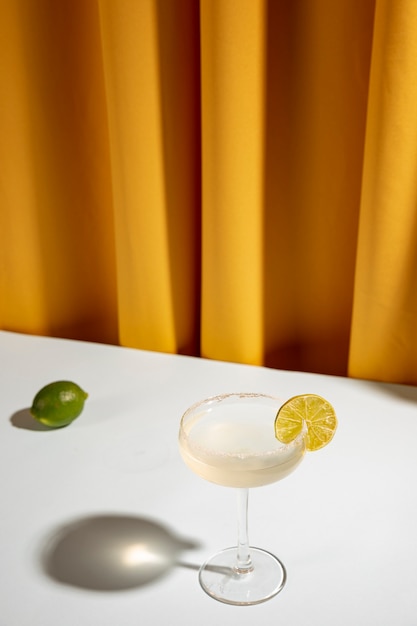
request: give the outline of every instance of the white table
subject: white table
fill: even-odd
[[[0,548],[0,626],[55,626],[220,625],[229,623],[296,626],[412,626],[417,624],[417,388],[277,370],[72,341],[43,338],[0,332],[0,461],[1,483]],[[190,404],[205,397],[229,391],[258,391],[287,397],[308,391],[326,397],[338,411],[339,427],[333,442],[325,449],[308,455],[295,473],[282,482],[250,491],[249,526],[251,543],[275,553],[286,565],[289,580],[281,593],[268,602],[253,607],[232,607],[209,598],[198,585],[197,568],[211,553],[235,543],[236,530],[234,491],[213,485],[195,476],[183,463],[176,448],[179,417]],[[72,379],[90,393],[83,413],[70,427],[57,430],[40,430],[27,412],[34,395],[45,383],[60,379]],[[146,566],[137,565],[141,557],[147,557]]]

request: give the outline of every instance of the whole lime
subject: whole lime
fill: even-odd
[[[44,386],[35,396],[30,411],[33,417],[43,424],[53,428],[59,428],[69,424],[80,415],[84,407],[88,394],[75,383],[70,381],[57,381]]]

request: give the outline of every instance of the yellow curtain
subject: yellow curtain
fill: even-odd
[[[417,384],[417,48],[417,3],[413,0],[91,0],[0,0],[0,328],[19,332],[75,338],[246,363]]]

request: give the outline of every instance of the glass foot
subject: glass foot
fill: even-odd
[[[253,567],[250,572],[240,573],[236,570],[236,563],[237,549],[233,547],[219,552],[206,561],[201,568],[199,574],[199,581],[205,592],[216,600],[229,604],[238,605],[251,605],[263,602],[271,598],[281,591],[286,581],[286,571],[282,563],[272,554],[263,550],[255,548],[249,548]]]

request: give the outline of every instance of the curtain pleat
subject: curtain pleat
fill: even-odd
[[[160,351],[193,353],[197,349],[199,260],[200,218],[200,135],[198,5],[193,0],[124,2],[103,1],[100,5],[104,73],[106,86],[115,232],[119,326],[120,342],[124,345]]]
[[[263,357],[262,297],[263,291],[262,235],[263,217],[263,170],[264,108],[265,2],[248,0],[233,0],[226,2],[209,0],[201,2],[202,131],[202,292],[201,347],[203,356],[220,359],[261,364]]]
[[[288,2],[269,0],[59,0],[18,0],[0,3],[0,325],[5,330],[82,339],[246,363],[417,384],[417,217],[417,81],[417,6],[414,0],[312,0]]]
[[[117,340],[117,313],[114,239],[106,108],[101,55],[101,42],[96,3],[44,0],[37,2],[17,1],[0,3],[0,39],[1,43],[0,94],[0,229],[0,317],[2,329],[113,342]]]
[[[377,3],[372,58],[360,219],[349,371],[354,376],[417,384],[417,35],[417,3],[403,0],[396,2],[384,0]]]
[[[202,3],[203,268],[202,279],[202,354],[214,358],[315,370],[324,368],[336,373],[346,373],[349,344],[367,98],[373,22],[373,3],[361,3],[353,13],[351,2],[267,3],[210,1]]]

